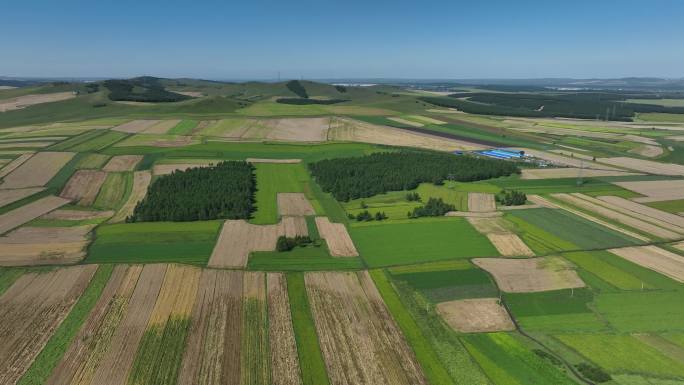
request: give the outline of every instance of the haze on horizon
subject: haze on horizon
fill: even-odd
[[[578,78],[607,78],[644,76],[684,78],[684,52],[681,41],[684,34],[684,3],[675,0],[581,1],[568,2],[487,0],[478,2],[454,1],[363,1],[329,2],[312,1],[192,2],[135,2],[128,0],[104,4],[81,1],[29,1],[4,4],[0,35],[0,76],[65,77],[128,77],[146,74],[165,77],[187,77],[217,79],[275,79],[279,74],[284,78],[428,78],[432,79],[573,77]]]

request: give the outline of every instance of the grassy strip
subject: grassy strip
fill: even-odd
[[[107,130],[90,130],[62,141],[55,144],[47,148],[52,151],[64,151],[70,148],[81,144],[98,137],[104,134]]]
[[[0,268],[0,296],[23,274],[24,274],[26,270],[22,268]]]
[[[189,318],[171,318],[163,325],[156,325],[146,330],[139,346],[133,366],[128,379],[128,384],[161,385],[175,385],[178,380],[178,375],[182,361],[186,338],[190,323]]]
[[[348,226],[348,218],[343,208],[338,201],[333,198],[331,194],[323,192],[320,186],[312,179],[308,185],[312,194],[320,204],[323,212],[327,215],[331,222],[342,223]]]
[[[127,172],[129,173],[109,173],[99,192],[93,205],[93,208],[105,210],[113,209],[115,210],[121,207],[132,189],[133,179],[133,173]]]
[[[181,135],[187,135],[191,133],[199,123],[197,120],[183,120],[168,131],[168,134]]]
[[[243,305],[243,329],[241,344],[241,370],[240,372],[242,384],[270,384],[270,359],[268,335],[268,316],[264,301],[251,298],[245,298]]]
[[[301,371],[303,385],[329,385],[329,379],[322,355],[314,322],[312,316],[307,295],[303,273],[289,273],[287,276],[287,281],[289,300],[291,309],[293,325]]]
[[[403,305],[397,293],[393,288],[386,274],[383,270],[376,269],[369,272],[385,303],[411,346],[424,372],[430,383],[437,384],[455,384],[428,340],[422,333],[415,321]]]
[[[120,141],[129,136],[129,134],[124,133],[116,131],[104,131],[107,133],[98,136],[85,142],[81,143],[69,148],[69,151],[80,152],[84,152],[99,151],[104,149]]]
[[[311,240],[315,241],[321,239],[315,220],[315,216],[306,216],[305,219],[306,220],[308,236],[309,236]]]
[[[87,154],[83,153],[78,153],[62,167],[59,171],[45,186],[50,190],[57,192],[61,191],[64,186],[71,177],[75,172],[77,166],[80,162]]]
[[[72,341],[75,337],[92,308],[99,298],[111,275],[113,270],[114,265],[103,265],[99,266],[88,287],[81,296],[74,306],[69,314],[59,326],[46,345],[34,361],[31,366],[18,383],[19,385],[40,384],[44,384]]]

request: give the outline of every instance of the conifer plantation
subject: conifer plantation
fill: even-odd
[[[133,215],[126,219],[130,222],[155,221],[190,221],[220,219],[248,219],[254,209],[254,196],[256,185],[253,165],[243,161],[224,161],[212,167],[197,167],[182,171],[175,171],[171,174],[160,177],[152,183],[145,198],[136,205]]]

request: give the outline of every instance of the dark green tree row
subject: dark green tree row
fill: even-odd
[[[482,180],[519,173],[519,169],[514,163],[500,160],[445,153],[416,151],[404,151],[392,153],[377,153],[361,157],[328,159],[309,164],[310,171],[324,191],[329,192],[339,201],[348,201],[354,199],[368,197],[385,192],[415,189],[420,183],[427,182],[441,184],[446,180],[465,182]]]
[[[275,101],[278,103],[284,104],[299,105],[315,105],[313,104],[322,105],[330,105],[350,101],[345,99],[315,99],[293,98],[280,98]]]
[[[149,77],[141,77],[127,80],[108,80],[104,82],[105,87],[110,91],[109,95],[109,99],[116,101],[158,102],[175,102],[189,99],[192,97],[167,91],[157,78]]]
[[[447,213],[451,211],[457,211],[454,205],[445,203],[441,198],[429,198],[428,202],[423,206],[415,208],[413,211],[408,213],[408,218],[416,218],[428,216],[443,216]]]
[[[243,161],[226,161],[211,167],[198,167],[189,169],[185,171],[176,171],[171,174],[159,177],[148,189],[146,197],[135,206],[134,213],[126,220],[130,222],[155,221],[188,221],[222,219],[246,219],[250,217],[254,209],[254,195],[256,188],[256,183],[252,165]]]

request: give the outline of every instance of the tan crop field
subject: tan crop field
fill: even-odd
[[[270,140],[289,141],[316,142],[322,142],[326,140],[328,130],[330,123],[330,118],[325,117],[323,118],[290,118],[261,120],[260,123],[268,128],[266,134],[262,135],[259,130],[249,130],[241,137],[247,139],[251,138],[258,139],[262,138]]]
[[[321,238],[325,239],[331,255],[335,257],[354,257],[359,255],[349,234],[346,228],[343,224],[335,223],[330,222],[327,217],[316,217],[315,220]]]
[[[112,130],[128,133],[140,133],[153,126],[160,122],[159,120],[133,120],[117,126],[113,127]]]
[[[44,190],[44,187],[31,187],[27,188],[4,190],[0,190],[0,207],[4,206],[32,195]]]
[[[143,132],[149,134],[165,134],[171,129],[177,125],[182,120],[178,119],[172,119],[170,120],[162,120],[155,124],[145,129]]]
[[[646,197],[632,198],[636,202],[650,202],[672,200],[684,199],[684,180],[664,180],[660,181],[645,181],[623,182],[615,182],[616,185],[635,192],[645,196]]]
[[[645,173],[660,175],[664,175],[679,176],[684,175],[684,166],[670,163],[664,163],[648,160],[639,159],[627,157],[615,157],[611,158],[601,158],[597,159],[598,162],[612,165]]]
[[[60,197],[48,196],[35,201],[0,215],[0,234],[7,232],[47,213],[69,203],[69,200]]]
[[[134,174],[132,190],[127,200],[115,215],[109,222],[112,223],[123,222],[128,216],[132,215],[133,212],[137,203],[144,198],[147,192],[147,189],[151,181],[151,175],[150,171],[136,171]]]
[[[111,172],[116,172],[133,171],[138,163],[142,160],[143,156],[141,155],[121,155],[112,157],[104,167],[102,171]]]
[[[499,302],[499,298],[481,298],[477,299],[472,299],[456,300],[437,304],[436,309],[446,322],[450,326],[455,330],[462,333],[485,332],[508,331],[515,330],[515,326],[506,310]]]
[[[653,245],[649,246],[640,246],[612,249],[608,251],[637,264],[660,273],[680,282],[684,282],[684,257]]]
[[[663,154],[664,152],[663,148],[658,145],[654,145],[644,144],[633,149],[628,151],[628,152],[647,157],[651,158],[656,157]]]
[[[574,157],[565,156],[550,152],[525,148],[515,148],[515,150],[522,150],[527,154],[546,161],[554,165],[568,166],[572,167],[588,169],[608,170],[613,171],[620,171],[620,169],[591,161]]]
[[[115,213],[112,211],[94,211],[62,209],[58,209],[51,212],[40,217],[42,219],[67,220],[81,221],[82,220],[89,220],[107,218],[113,215]]]
[[[76,263],[85,257],[87,246],[89,242],[88,236],[94,225],[83,225],[85,226],[61,227],[22,227],[12,231],[0,238],[0,265],[5,266],[39,265],[48,264],[65,264]]]
[[[410,120],[404,119],[397,117],[389,117],[388,119],[396,122],[399,123],[415,127],[423,127],[424,125],[423,123],[415,122]]]
[[[3,189],[12,189],[16,188],[44,186],[74,155],[74,153],[68,152],[39,152],[31,157],[13,171],[3,178],[3,182],[0,186]]]
[[[90,385],[96,371],[109,347],[114,334],[128,308],[129,302],[138,281],[143,268],[141,265],[130,266],[126,265],[117,265],[113,270],[112,274],[100,297],[89,314],[83,325],[52,372],[47,382],[48,385]]]
[[[479,258],[473,259],[474,263],[494,276],[495,281],[501,290],[514,293],[535,292],[584,287],[585,285],[570,264],[560,257],[542,257],[540,258],[518,259],[488,258]]]
[[[583,177],[621,176],[634,175],[641,175],[636,173],[613,170],[605,170],[583,169],[572,167],[566,168],[552,168],[530,169],[522,169],[521,179],[531,180],[540,179],[574,178]]]
[[[240,384],[240,350],[241,344],[243,273],[238,271],[204,269],[202,271],[196,298],[192,312],[189,332],[179,375],[178,385]]]
[[[155,164],[153,167],[153,175],[165,175],[173,173],[175,171],[185,171],[191,168],[200,167],[206,167],[217,164],[221,160],[211,161],[199,161],[190,163],[161,164]]]
[[[268,313],[269,321],[269,335],[271,358],[271,378],[274,385],[297,385],[301,384],[299,361],[290,310],[290,304],[287,289],[287,283],[282,273],[267,273],[267,282]]]
[[[251,163],[264,163],[285,164],[294,164],[301,163],[302,159],[279,159],[257,158],[248,158],[247,157],[246,162]]]
[[[418,133],[391,127],[375,125],[346,118],[340,118],[338,117],[334,119],[328,132],[328,140],[337,141],[343,141],[360,142],[407,147],[412,147],[442,151],[469,150],[477,150],[485,148],[482,145],[458,140],[444,138],[433,135]]]
[[[476,193],[472,192],[468,194],[468,210],[471,212],[489,212],[496,211],[496,205],[495,198],[493,194],[485,193]]]
[[[208,263],[209,267],[245,267],[250,253],[254,251],[274,251],[277,239],[281,234],[290,237],[308,234],[305,218],[301,217],[283,217],[277,225],[254,225],[242,220],[227,220],[224,224]]]
[[[13,171],[20,166],[30,158],[33,156],[34,152],[27,152],[23,153],[8,163],[4,165],[0,171],[0,178],[4,177]]]
[[[55,142],[49,141],[50,142],[42,141],[43,142],[35,141],[30,142],[20,142],[4,143],[0,143],[0,149],[24,148],[41,148],[49,146]]]
[[[74,98],[77,96],[72,92],[58,92],[60,93],[39,94],[25,95],[10,99],[6,99],[0,100],[0,112],[4,112],[21,109],[34,105],[61,101]]]
[[[103,171],[91,170],[77,170],[69,180],[61,192],[60,196],[74,201],[81,206],[90,206],[95,200],[102,185],[106,179],[107,173]]]
[[[486,234],[487,237],[497,250],[502,256],[535,256],[534,252],[526,245],[518,235],[511,233],[507,234]]]
[[[366,271],[357,273],[328,272],[324,273],[305,273],[305,280],[312,313],[331,384],[335,385],[350,384],[426,384],[427,382],[415,357],[389,312]]]
[[[0,346],[0,384],[15,384],[26,371],[52,335],[62,322],[85,289],[97,269],[94,265],[63,268],[44,273],[27,273],[21,276],[0,298],[0,335],[2,339]]]
[[[611,207],[618,207],[625,210],[633,216],[648,220],[650,222],[663,225],[666,227],[669,225],[675,226],[679,229],[675,230],[680,233],[684,228],[684,219],[680,216],[663,211],[616,196],[601,196],[597,198],[613,206]]]
[[[315,215],[315,212],[310,202],[303,193],[277,193],[277,206],[279,215],[284,216],[300,216]]]

